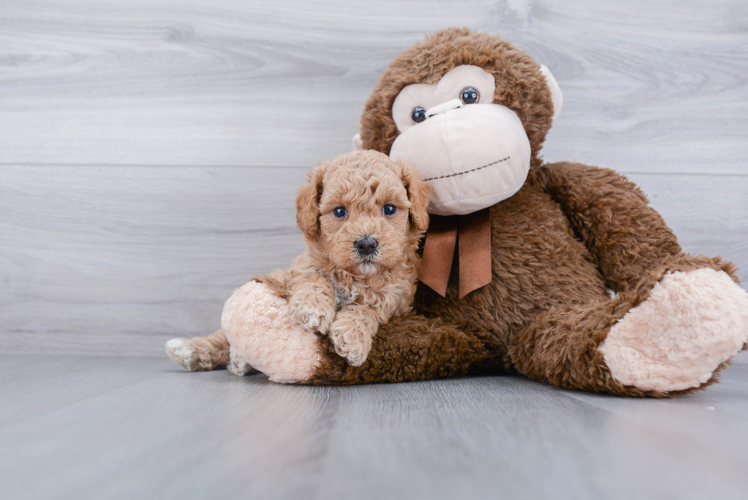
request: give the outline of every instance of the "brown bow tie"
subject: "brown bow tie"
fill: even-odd
[[[419,280],[441,295],[445,296],[459,232],[459,297],[462,298],[469,293],[490,283],[492,278],[491,267],[491,228],[488,208],[468,215],[442,216],[432,215],[425,242]]]

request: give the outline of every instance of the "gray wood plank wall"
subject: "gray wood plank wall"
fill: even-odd
[[[42,1],[5,0],[0,11],[0,351],[15,353],[48,352],[161,356],[161,344],[171,336],[204,334],[217,327],[224,299],[251,276],[284,266],[304,247],[294,224],[293,194],[310,166],[348,150],[365,100],[391,59],[426,33],[449,26],[466,26],[501,35],[551,68],[565,94],[564,111],[547,139],[544,156],[549,161],[571,160],[617,169],[642,186],[690,252],[724,256],[742,266],[741,278],[748,279],[748,9],[743,1],[480,1],[465,3],[432,0],[400,1],[94,0]]]

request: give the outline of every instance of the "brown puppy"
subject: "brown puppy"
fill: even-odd
[[[304,235],[307,245],[306,252],[296,258],[288,270],[279,270],[267,276],[253,279],[266,284],[280,296],[288,300],[291,314],[298,323],[329,337],[337,353],[352,365],[359,366],[366,360],[379,326],[394,316],[409,312],[415,292],[420,258],[416,249],[428,225],[429,188],[406,164],[374,151],[357,151],[341,155],[316,167],[309,175],[309,183],[301,188],[296,199],[298,225]],[[170,357],[190,370],[208,370],[229,363],[229,350],[225,335],[221,329],[207,338],[173,339],[165,346]],[[248,366],[235,356],[231,356],[231,372],[245,374]]]
[[[342,155],[317,167],[310,175],[310,182],[300,190],[297,199],[297,222],[307,241],[307,251],[296,259],[288,271],[275,271],[265,283],[275,282],[273,289],[288,297],[292,315],[300,324],[329,336],[338,354],[346,358],[351,365],[360,366],[366,359],[379,326],[394,316],[410,311],[415,290],[420,259],[416,252],[419,241],[428,225],[428,186],[415,176],[411,168],[380,153],[372,151],[361,151]]]

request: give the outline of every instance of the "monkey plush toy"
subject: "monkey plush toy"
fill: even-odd
[[[684,254],[675,236],[636,186],[614,171],[572,163],[544,164],[539,155],[545,137],[561,107],[561,92],[548,70],[500,38],[463,29],[447,29],[404,51],[389,66],[364,107],[360,135],[353,139],[358,148],[377,150],[411,164],[431,188],[431,224],[424,244],[423,267],[413,312],[381,326],[366,363],[354,367],[336,355],[327,338],[285,321],[288,306],[267,287],[255,286],[237,291],[224,308],[223,329],[241,357],[275,381],[310,384],[350,384],[405,381],[474,374],[513,373],[565,388],[633,396],[675,396],[695,391],[716,381],[718,373],[748,341],[748,294],[738,285],[734,265],[714,258]]]

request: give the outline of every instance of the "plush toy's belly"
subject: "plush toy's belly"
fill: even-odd
[[[492,238],[492,283],[471,293],[462,299],[458,299],[458,272],[456,261],[451,273],[447,296],[443,298],[424,286],[419,286],[415,301],[415,309],[429,316],[439,316],[474,328],[494,338],[499,345],[517,329],[524,328],[538,315],[552,306],[573,303],[590,303],[605,300],[609,297],[602,277],[586,247],[574,234],[566,217],[549,195],[536,187],[527,184],[517,194],[491,208]]]

